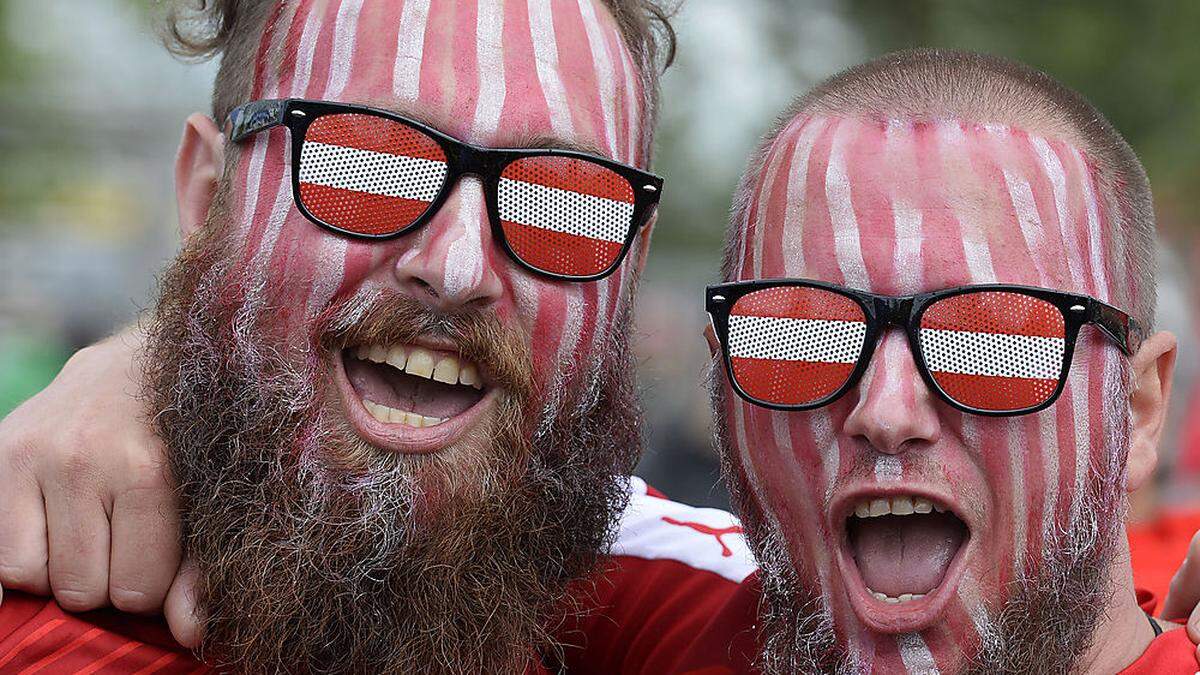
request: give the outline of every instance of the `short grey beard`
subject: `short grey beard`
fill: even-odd
[[[1089,467],[1087,484],[1070,526],[1057,532],[1037,570],[1013,582],[1011,594],[995,618],[981,617],[982,631],[977,652],[962,668],[963,674],[1069,673],[1091,646],[1096,628],[1113,595],[1112,572],[1120,541],[1125,508],[1124,473],[1128,450],[1130,413],[1125,397],[1106,397],[1109,426],[1107,465]],[[724,377],[719,360],[712,361],[708,378],[713,414],[713,441],[722,459],[723,472],[749,543],[759,563],[763,595],[760,614],[762,648],[756,665],[766,674],[823,673],[849,675],[867,672],[866,660],[848,650],[843,640],[839,641],[835,620],[819,588],[810,581],[800,579],[789,556],[786,539],[754,503],[751,489],[732,460],[735,452],[725,414]],[[1125,391],[1130,377],[1124,363],[1118,381],[1105,381],[1107,391]]]

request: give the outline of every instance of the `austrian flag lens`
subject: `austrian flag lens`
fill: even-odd
[[[443,187],[448,170],[445,154],[438,142],[426,134],[401,122],[373,115],[347,113],[323,115],[309,125],[302,144],[298,175],[300,204],[315,218],[340,230],[365,235],[387,235],[399,232],[415,222],[429,207]]]
[[[554,156],[540,156],[518,159],[508,164],[501,174],[497,196],[497,206],[505,239],[514,255],[533,268],[561,276],[583,277],[601,274],[616,264],[629,237],[633,221],[635,197],[631,183],[618,173],[598,163],[572,157]]]
[[[776,287],[749,293],[736,301],[730,311],[728,330],[728,347],[734,381],[748,396],[763,402],[776,405],[810,405],[832,395],[845,385],[862,353],[866,335],[865,313],[857,302],[844,295],[813,287]]]
[[[946,395],[966,407],[993,412],[1012,411],[1035,407],[1049,400],[1057,389],[1064,366],[1066,331],[1063,313],[1052,303],[1029,295],[1013,292],[983,291],[950,296],[930,304],[921,316],[918,333],[921,352],[931,376]]]

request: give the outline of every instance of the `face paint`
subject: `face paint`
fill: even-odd
[[[639,116],[640,82],[611,14],[594,0],[483,0],[467,3],[444,0],[411,0],[401,3],[378,0],[284,2],[264,34],[254,89],[258,97],[301,97],[370,104],[416,114],[452,136],[490,147],[516,146],[541,135],[598,148],[620,162],[640,161],[643,140]],[[337,299],[351,295],[369,279],[384,286],[413,278],[430,284],[445,304],[464,304],[480,298],[504,320],[517,323],[529,334],[539,391],[548,392],[575,382],[571,374],[594,378],[602,346],[610,339],[614,316],[628,308],[627,266],[600,283],[564,284],[533,278],[509,261],[493,240],[477,180],[464,177],[437,215],[419,232],[386,242],[348,241],[312,226],[291,206],[288,132],[278,129],[258,136],[240,157],[232,199],[242,206],[235,223],[245,234],[244,260],[253,303],[280,307],[280,337],[296,335],[288,326],[299,325]],[[570,374],[563,364],[578,364]]]
[[[885,333],[860,384],[830,406],[807,412],[776,412],[744,402],[719,382],[728,459],[765,573],[792,580],[778,585],[814,602],[806,622],[833,622],[838,643],[828,649],[854,670],[944,672],[998,657],[1000,639],[1013,639],[1013,606],[1040,617],[1041,582],[1062,570],[1068,554],[1098,575],[1112,544],[1075,541],[1072,534],[1094,527],[1110,535],[1118,525],[1119,475],[1127,446],[1121,409],[1111,392],[1123,390],[1121,356],[1089,328],[1081,333],[1064,396],[1043,412],[1010,419],[963,415],[937,400],[920,377],[902,330]],[[748,201],[733,279],[805,277],[898,296],[966,284],[996,282],[1049,287],[1109,299],[1108,263],[1115,248],[1087,157],[1070,143],[1007,126],[959,122],[872,121],[816,117],[796,119],[775,139]],[[1061,610],[1074,630],[1065,649],[1040,656],[1069,663],[1092,628],[1097,613],[1073,607]],[[783,667],[828,663],[821,658],[805,661],[813,646],[792,644],[767,657]],[[914,510],[928,509],[933,520],[903,520]],[[924,595],[914,600],[881,600],[871,591],[889,596]],[[928,539],[948,535],[948,544]]]

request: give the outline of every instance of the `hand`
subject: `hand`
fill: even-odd
[[[193,643],[197,635],[191,604],[191,574],[180,574],[180,548],[176,504],[165,465],[165,449],[148,424],[139,394],[137,356],[143,338],[132,328],[76,353],[47,388],[27,401],[0,422],[0,586],[53,597],[67,611],[85,611],[109,604],[128,612],[146,613],[165,610],[174,632]]]
[[[1189,637],[1193,643],[1200,643],[1200,531],[1193,536],[1183,563],[1172,579],[1161,613],[1164,618],[1176,618],[1188,615],[1186,629]],[[1197,648],[1197,658],[1200,659],[1200,648]]]

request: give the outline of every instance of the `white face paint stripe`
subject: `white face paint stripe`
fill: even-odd
[[[789,154],[785,152],[786,142],[774,155],[768,165],[755,210],[757,221],[753,224],[754,230],[752,235],[755,241],[755,251],[753,261],[753,278],[763,278],[762,266],[763,248],[766,237],[764,227],[767,217],[767,213],[772,201],[779,168],[783,161]]]
[[[902,478],[903,470],[903,466],[900,457],[893,455],[885,454],[881,454],[876,457],[874,472],[876,481],[881,483],[898,481]]]
[[[971,208],[956,208],[955,215],[962,231],[962,242],[967,265],[973,280],[977,283],[995,283],[996,275],[983,225],[977,221],[975,211]],[[937,126],[937,133],[943,149],[960,152],[966,145],[966,137],[961,127],[955,122],[940,122]],[[956,204],[960,201],[954,200]]]
[[[407,102],[416,101],[419,95],[420,76],[423,57],[425,34],[430,6],[430,0],[404,0],[397,40],[397,51],[393,68],[393,91],[399,100]]]
[[[545,95],[550,114],[551,127],[555,133],[563,137],[572,137],[574,130],[568,98],[565,88],[559,76],[559,60],[556,33],[554,29],[552,5],[549,0],[528,0],[528,6],[531,35],[538,78]]]
[[[625,85],[626,96],[624,97],[628,110],[627,127],[626,131],[628,145],[627,154],[624,161],[631,164],[635,163],[639,155],[638,151],[640,131],[640,97],[636,73],[636,68],[629,55],[622,40],[618,49]]]
[[[1101,228],[1097,198],[1092,186],[1087,165],[1078,149],[1070,148],[1070,154],[1076,164],[1077,168],[1084,190],[1084,197],[1089,239],[1091,252],[1091,265],[1095,283],[1095,289],[1098,299],[1108,302],[1111,296],[1106,274],[1107,267],[1104,262],[1104,253]],[[1115,237],[1115,241],[1119,242],[1124,241],[1119,233]]]
[[[581,327],[583,322],[583,311],[584,305],[583,290],[581,284],[569,284],[564,299],[566,316],[564,318],[563,328],[557,353],[557,364],[575,363],[575,352],[579,344]],[[561,367],[555,376],[555,391],[562,386],[562,380],[566,373]]]
[[[939,671],[929,648],[919,633],[909,633],[896,636],[896,643],[905,667],[910,675],[938,675]]]
[[[364,0],[343,0],[338,9],[335,24],[335,32],[330,66],[331,70],[324,99],[337,101],[348,82],[354,54],[358,22]]]
[[[1008,455],[1011,485],[1011,497],[1013,513],[1013,536],[1014,540],[1013,571],[1014,578],[1023,578],[1025,552],[1027,545],[1027,511],[1024,466],[1024,459],[1028,454],[1028,448],[1023,435],[1022,420],[1018,418],[1008,418],[1005,422],[1007,438],[1007,445],[1005,449]]]
[[[923,216],[920,211],[904,200],[897,199],[892,204],[896,243],[894,256],[896,273],[901,282],[901,288],[913,289],[920,288],[922,283],[922,260],[921,249],[922,245],[921,232]]]
[[[1059,451],[1056,411],[1048,410],[1038,416],[1043,463],[1043,472],[1045,487],[1042,521],[1042,535],[1043,547],[1055,540],[1059,474]]]
[[[795,277],[800,275],[806,266],[803,249],[803,231],[807,202],[808,165],[813,147],[823,125],[810,121],[802,131],[791,158],[787,187],[787,202],[784,219],[783,238],[783,256],[786,275]]]
[[[1030,135],[1030,140],[1038,157],[1041,169],[1045,172],[1051,183],[1057,217],[1064,244],[1068,249],[1067,262],[1073,281],[1077,284],[1083,284],[1086,276],[1081,268],[1082,258],[1067,204],[1066,187],[1066,178],[1063,167],[1054,152],[1043,138]]]
[[[861,248],[858,225],[851,200],[851,190],[845,160],[845,145],[852,126],[847,124],[840,126],[834,133],[826,175],[826,193],[830,218],[833,227],[836,260],[848,287],[859,289],[869,288],[870,284]]]
[[[251,153],[247,174],[246,185],[241,222],[243,229],[247,230],[253,225],[258,205],[259,192],[261,184],[269,137],[269,133],[260,133],[255,138]]]
[[[1044,229],[1030,184],[1025,180],[1012,174],[1005,168],[1003,175],[1026,245],[1030,253],[1028,257],[1034,264],[1040,278],[1045,282],[1049,279],[1042,263],[1041,258],[1036,252],[1042,250],[1046,244]]]
[[[986,608],[979,594],[979,586],[969,569],[965,569],[960,583],[957,590],[957,594],[972,621],[977,632],[981,636],[986,635],[990,630],[990,621]]]
[[[333,296],[340,285],[342,275],[338,273],[344,271],[346,253],[348,240],[342,237],[331,237],[322,237],[319,251],[317,255],[317,273],[306,304],[306,316],[311,317],[320,312]]]
[[[476,179],[463,180],[458,189],[462,192],[458,200],[459,210],[454,219],[456,223],[462,230],[461,234],[448,245],[444,265],[443,277],[444,290],[449,298],[462,300],[481,283],[483,276],[483,254],[480,229],[487,225],[484,215],[484,198],[482,184]]]
[[[322,12],[313,7],[309,9],[309,14],[305,22],[297,55],[294,76],[291,89],[299,95],[305,95],[312,75],[316,44],[322,25]]]
[[[577,0],[594,63],[603,114],[606,147],[610,155],[615,157],[617,153],[616,146],[617,142],[615,100],[615,90],[613,80],[613,64],[608,50],[608,46],[591,0]]]
[[[1089,451],[1089,432],[1090,416],[1086,413],[1089,409],[1087,404],[1088,390],[1088,376],[1086,367],[1072,367],[1068,377],[1068,385],[1071,389],[1072,414],[1074,421],[1075,443],[1075,476],[1070,513],[1070,525],[1075,524],[1083,494],[1086,475],[1090,464]],[[1079,366],[1087,366],[1082,362]]]
[[[823,492],[827,503],[830,499],[840,471],[840,461],[842,452],[841,441],[835,433],[833,427],[833,420],[827,407],[812,412],[809,421],[810,430],[813,435],[815,447],[822,449],[821,462],[824,470],[823,474],[825,483]],[[774,415],[776,419],[782,416]]]
[[[772,430],[776,446],[781,450],[779,455],[787,466],[789,475],[802,476],[804,469],[799,464],[795,455],[789,426],[784,415],[770,415]],[[810,542],[810,559],[814,561],[823,600],[827,605],[831,600],[829,552],[820,540]],[[802,507],[807,522],[814,523],[819,535],[821,518],[818,509],[811,504],[806,502]],[[827,490],[833,483],[829,480],[830,462],[824,461]],[[835,476],[837,471],[835,459],[832,471]],[[739,401],[738,407],[749,405]]]
[[[504,8],[501,0],[480,0],[478,6],[476,33],[476,49],[479,84],[473,128],[478,138],[488,138],[497,131],[506,96],[503,43]]]

